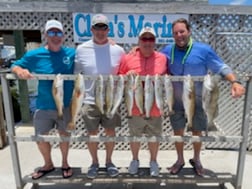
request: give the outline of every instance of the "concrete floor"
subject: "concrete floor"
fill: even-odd
[[[74,187],[75,189],[96,188],[111,189],[124,187],[138,189],[136,188],[153,189],[157,188],[190,189],[214,189],[221,188],[217,185],[209,184],[204,185],[200,185],[193,183],[192,184],[188,183],[181,184],[175,183],[169,183],[165,186],[161,186],[158,184],[154,184],[150,183],[146,184],[141,183],[130,185],[110,183],[104,184],[95,184],[90,187],[90,185],[76,184],[53,184],[39,185],[39,188],[44,189],[69,189]],[[201,154],[202,162],[205,169],[215,172],[224,173],[230,173],[236,175],[238,151],[230,150],[203,150]],[[42,159],[34,142],[18,142],[19,160],[21,168],[22,177],[23,177],[32,173],[34,169],[43,164]],[[6,147],[0,150],[0,189],[16,189],[14,172],[10,150],[8,144]],[[72,167],[79,167],[86,168],[90,165],[91,161],[88,151],[86,150],[71,149],[69,155],[69,162]],[[252,152],[248,152],[246,155],[246,159],[242,181],[242,189],[250,189],[252,170],[251,172],[252,164]],[[176,159],[176,151],[160,151],[158,155],[158,162],[160,166],[165,169],[173,164]],[[131,159],[131,155],[130,151],[115,151],[113,155],[113,162],[119,167],[127,167]],[[149,152],[143,149],[140,153],[140,167],[148,167],[149,161]],[[52,152],[53,160],[56,167],[60,167],[61,159],[59,149],[55,148]],[[188,161],[192,156],[192,151],[185,151],[185,157],[186,161],[185,170],[192,170]],[[105,154],[103,150],[99,151],[100,165],[104,167],[104,160]],[[228,183],[224,185],[227,189],[231,189],[234,187]],[[23,188],[28,189],[32,188],[32,184],[28,184]],[[23,130],[21,131],[26,133],[28,132]]]

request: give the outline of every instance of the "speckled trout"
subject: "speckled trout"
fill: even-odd
[[[131,74],[130,73],[127,77],[127,81],[125,87],[125,93],[124,91],[125,97],[125,102],[128,114],[129,119],[131,116],[132,118],[132,110],[134,102],[134,76]]]
[[[101,114],[104,114],[105,111],[104,110],[105,97],[104,96],[104,80],[102,75],[100,75],[96,78],[95,87],[95,103],[99,110],[100,110]]]
[[[172,83],[170,76],[166,74],[164,77],[164,81],[165,95],[165,102],[168,106],[168,115],[170,115],[174,114],[173,106],[174,104],[174,91]]]
[[[216,124],[215,126],[214,119],[217,117],[218,113],[218,107],[219,89],[218,83],[220,80],[220,76],[218,75],[213,75],[207,74],[204,78],[202,92],[202,106],[205,113],[207,117],[207,130],[210,131],[217,131]]]
[[[75,129],[75,125],[77,120],[78,113],[80,112],[82,105],[85,94],[85,85],[84,78],[83,74],[80,73],[76,76],[74,84],[74,88],[71,101],[70,107],[71,119],[68,125],[67,129],[69,130],[73,130]]]
[[[124,77],[123,75],[119,75],[119,79],[118,77],[116,88],[115,91],[115,95],[113,101],[113,107],[110,113],[110,116],[108,117],[112,118],[115,114],[116,113],[119,106],[121,105],[123,97],[124,91]]]
[[[63,87],[64,82],[63,78],[61,74],[57,74],[53,82],[52,91],[53,97],[57,108],[58,114],[58,118],[62,119],[63,117],[63,110],[64,106],[63,97],[64,96]]]
[[[152,79],[150,75],[146,75],[145,79],[144,92],[144,105],[145,115],[145,119],[149,119],[150,118],[150,114],[154,101],[154,87]]]
[[[187,123],[186,126],[188,131],[192,130],[193,124],[193,118],[195,110],[195,93],[194,82],[190,75],[186,75],[188,76],[184,76],[183,85],[183,92],[182,96],[183,104],[185,112],[185,115],[187,119]]]
[[[108,77],[106,84],[105,93],[106,110],[106,115],[108,118],[110,114],[113,106],[114,94],[114,92],[115,84],[113,75],[110,74]]]
[[[155,102],[160,112],[161,116],[165,115],[164,114],[164,105],[163,90],[163,82],[161,76],[158,74],[156,74],[154,80],[154,90],[155,98]]]
[[[140,75],[138,75],[135,77],[134,92],[134,97],[136,105],[137,106],[139,110],[141,115],[145,114],[144,113],[144,90],[141,78],[140,79]]]

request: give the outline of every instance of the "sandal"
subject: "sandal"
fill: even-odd
[[[112,163],[107,163],[106,166],[107,172],[110,177],[116,177],[119,173],[119,172],[116,166]]]
[[[194,159],[190,159],[189,162],[193,168],[195,173],[197,174],[195,175],[202,176],[204,175],[204,169],[201,164],[200,161],[195,161]]]
[[[175,175],[179,173],[181,171],[185,164],[183,164],[185,163],[181,164],[177,162],[173,164],[172,167],[169,168],[171,174]]]
[[[33,175],[32,178],[34,180],[38,179],[53,171],[56,169],[54,167],[48,170],[44,170],[41,168],[34,173],[37,175],[37,177]]]
[[[72,168],[70,167],[66,167],[68,168],[61,168],[62,172],[62,177],[65,178],[70,178],[73,174]]]

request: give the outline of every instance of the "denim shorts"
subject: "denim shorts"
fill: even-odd
[[[205,114],[202,108],[196,108],[193,118],[193,122],[192,129],[195,131],[206,131],[207,125],[207,119]],[[186,125],[186,117],[184,111],[175,111],[175,114],[174,114],[170,116],[170,120],[173,130],[177,130],[184,129]]]

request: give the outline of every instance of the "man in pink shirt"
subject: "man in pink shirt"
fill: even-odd
[[[139,75],[141,76],[152,75],[152,76],[157,74],[162,75],[167,73],[167,58],[162,54],[156,51],[155,50],[155,43],[156,35],[154,29],[149,27],[144,27],[141,31],[139,35],[139,39],[138,43],[139,47],[134,53],[130,53],[122,57],[119,69],[119,74],[133,74],[134,76]],[[162,130],[162,120],[160,112],[155,103],[155,101],[153,105],[150,112],[150,119],[145,119],[145,115],[141,115],[140,111],[135,101],[133,105],[132,116],[128,122],[130,134],[132,136],[142,136],[143,133],[150,137],[153,136],[161,136]],[[159,142],[148,142],[148,145],[150,153],[150,176],[159,176],[159,167],[157,161],[157,155],[159,147]],[[129,174],[138,174],[139,162],[138,156],[140,148],[140,142],[131,142],[130,145],[132,153],[133,159],[130,164],[129,169]]]

